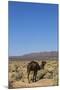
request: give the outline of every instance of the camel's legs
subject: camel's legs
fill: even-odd
[[[36,83],[37,72],[36,70],[35,75],[35,81]]]
[[[28,72],[28,76],[27,79],[28,77],[28,81],[30,84],[29,76],[30,72]]]
[[[34,71],[33,78],[33,82],[36,82],[37,71]]]
[[[33,83],[34,81],[35,73],[33,73]]]
[[[37,71],[34,71],[33,78],[33,83],[35,81],[36,82]]]

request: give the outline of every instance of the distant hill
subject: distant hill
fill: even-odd
[[[58,60],[58,52],[54,51],[50,51],[52,52],[44,52],[32,53],[21,56],[11,56],[10,55],[9,60]]]

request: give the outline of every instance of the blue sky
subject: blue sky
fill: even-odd
[[[52,51],[57,51],[57,39],[58,23],[58,5],[56,4],[49,4],[33,3],[27,3],[19,2],[9,1],[9,56],[21,55],[33,52],[37,52]]]

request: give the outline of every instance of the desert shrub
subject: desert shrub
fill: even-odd
[[[20,72],[16,73],[16,80],[21,80],[23,77],[23,72]]]
[[[51,73],[51,77],[48,78],[53,78],[54,82],[54,85],[58,85],[58,63],[55,61],[51,61],[49,62],[48,62],[45,68],[46,68],[47,72]]]
[[[10,64],[9,67],[9,72],[15,72],[16,68],[15,69],[15,64]]]
[[[23,73],[21,69],[20,70],[20,66],[19,68],[15,69],[17,68],[12,69],[12,72],[9,72],[9,79],[12,80],[21,80],[22,76],[23,78]],[[13,71],[14,69],[14,73]]]
[[[51,73],[47,72],[44,76],[43,78],[46,79],[52,79],[53,77],[53,75]]]
[[[21,72],[11,72],[13,73],[9,73],[9,79],[12,80],[21,80],[21,79],[23,75],[23,73]]]
[[[11,81],[14,80],[12,81],[16,80],[16,72],[11,72],[13,73],[10,72],[8,76],[10,81]]]
[[[39,72],[38,70],[37,76],[37,80],[43,79],[45,74],[47,73],[46,70],[40,70]]]
[[[59,77],[58,75],[58,71],[57,67],[54,71],[53,76],[54,81],[54,85],[58,85],[58,81]]]
[[[59,76],[55,75],[54,80],[54,86],[58,85],[58,77]]]

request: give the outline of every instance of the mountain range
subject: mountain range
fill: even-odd
[[[51,51],[49,52],[39,52],[27,54],[20,56],[9,56],[9,60],[58,60],[58,52],[56,51]]]

